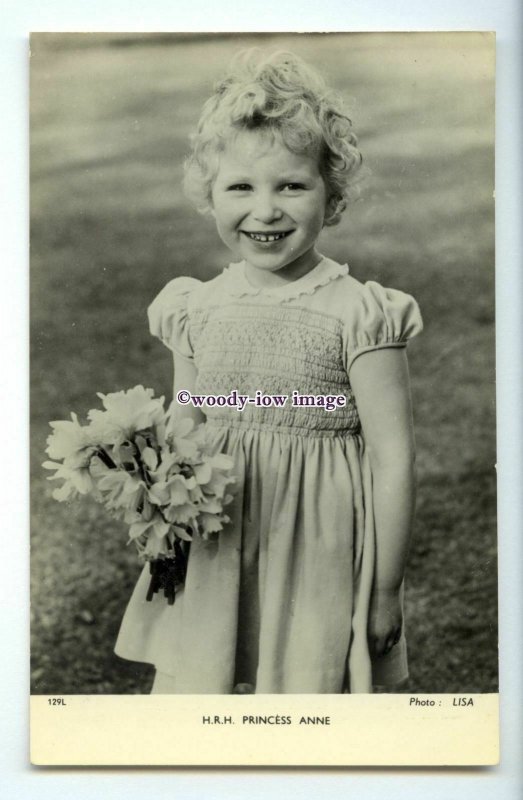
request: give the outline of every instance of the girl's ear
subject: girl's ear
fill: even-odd
[[[331,217],[335,212],[338,202],[338,201],[335,195],[331,195],[327,200],[325,205],[324,220],[324,225],[326,225],[325,220]]]
[[[342,197],[338,195],[331,195],[326,204],[324,218],[324,224],[334,224],[332,223],[326,223],[325,220],[327,219],[331,219],[337,215],[339,220],[339,216],[346,206],[346,204]]]

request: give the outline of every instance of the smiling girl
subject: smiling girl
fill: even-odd
[[[127,609],[115,649],[119,656],[156,665],[155,693],[318,693],[371,692],[375,685],[392,686],[408,676],[402,607],[403,581],[414,508],[414,440],[405,344],[423,328],[418,308],[412,297],[370,281],[362,284],[349,275],[349,268],[319,253],[317,241],[322,228],[340,221],[362,160],[350,122],[340,100],[327,89],[321,78],[294,55],[280,53],[261,61],[254,55],[238,60],[205,105],[186,166],[186,191],[202,212],[214,215],[219,235],[236,259],[211,282],[179,277],[169,282],[149,308],[150,329],[174,352],[174,396],[182,389],[200,394],[279,394],[344,395],[345,405],[328,412],[319,407],[262,407],[247,403],[244,409],[213,406],[203,412],[185,405],[176,409],[174,420],[188,414],[205,425],[217,448],[234,456],[237,485],[228,523],[216,542],[192,542],[185,586],[172,607],[158,598],[145,603],[148,574],[144,569]]]

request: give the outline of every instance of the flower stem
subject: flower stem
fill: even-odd
[[[149,476],[142,461],[141,457],[141,453],[139,448],[134,440],[130,438],[130,442],[132,443],[134,453],[133,454],[141,477],[146,487],[150,488],[151,482]]]
[[[110,469],[115,469],[117,468],[115,463],[108,454],[103,448],[99,448],[92,454],[99,457],[102,462],[106,466]]]

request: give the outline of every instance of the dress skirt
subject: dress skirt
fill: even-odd
[[[233,500],[226,510],[231,518],[214,542],[192,541],[185,586],[170,607],[161,594],[146,602],[149,572],[145,566],[127,608],[115,648],[116,654],[127,659],[154,664],[170,693],[229,694],[239,682],[253,685],[255,693],[370,693],[374,685],[395,685],[408,677],[405,634],[388,655],[371,662],[367,640],[367,625],[375,563],[375,537],[370,466],[361,436],[289,428],[276,430],[264,425],[245,426],[208,421],[217,450],[233,455],[237,480]]]

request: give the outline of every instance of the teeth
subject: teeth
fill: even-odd
[[[283,238],[288,234],[285,233],[269,234],[249,233],[248,232],[248,236],[252,239],[256,241],[265,242],[273,242]]]

